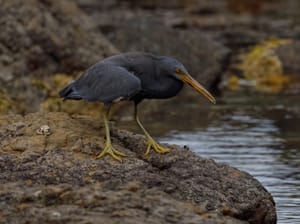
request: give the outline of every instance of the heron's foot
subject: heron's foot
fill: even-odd
[[[115,149],[111,144],[112,143],[106,143],[106,146],[105,147],[100,154],[96,157],[97,159],[100,158],[104,157],[107,153],[108,154],[114,158],[114,159],[120,161],[118,162],[122,162],[121,156],[122,157],[126,157],[127,155]]]
[[[152,149],[156,152],[160,154],[162,154],[169,153],[171,150],[167,148],[165,148],[158,144],[152,137],[148,137],[148,138],[146,142],[147,146],[147,150],[146,151],[145,156],[149,155],[149,154],[151,150]]]

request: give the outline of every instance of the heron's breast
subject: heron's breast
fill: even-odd
[[[156,81],[158,82],[152,83],[152,85],[147,85],[142,88],[142,92],[145,98],[155,98],[159,99],[168,98],[172,97],[178,94],[182,88],[183,87],[183,83],[181,81],[177,80],[169,80],[167,81],[161,80]]]

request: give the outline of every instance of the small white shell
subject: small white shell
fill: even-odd
[[[38,133],[36,134],[43,135],[50,135],[51,134],[51,130],[49,126],[47,125],[42,125],[36,132]]]

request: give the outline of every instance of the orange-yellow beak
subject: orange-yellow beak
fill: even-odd
[[[200,93],[210,101],[215,104],[216,102],[215,98],[199,83],[188,74],[185,73],[179,69],[177,69],[176,72],[177,74],[183,82],[188,84],[192,87],[198,92]]]

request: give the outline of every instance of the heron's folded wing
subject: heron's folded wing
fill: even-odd
[[[91,101],[100,101],[106,103],[116,101],[120,99],[124,99],[129,98],[138,92],[141,88],[141,81],[135,76],[124,68],[122,67],[109,64],[101,64],[101,63],[93,66],[84,73],[74,84],[75,91],[80,95],[83,99]]]

